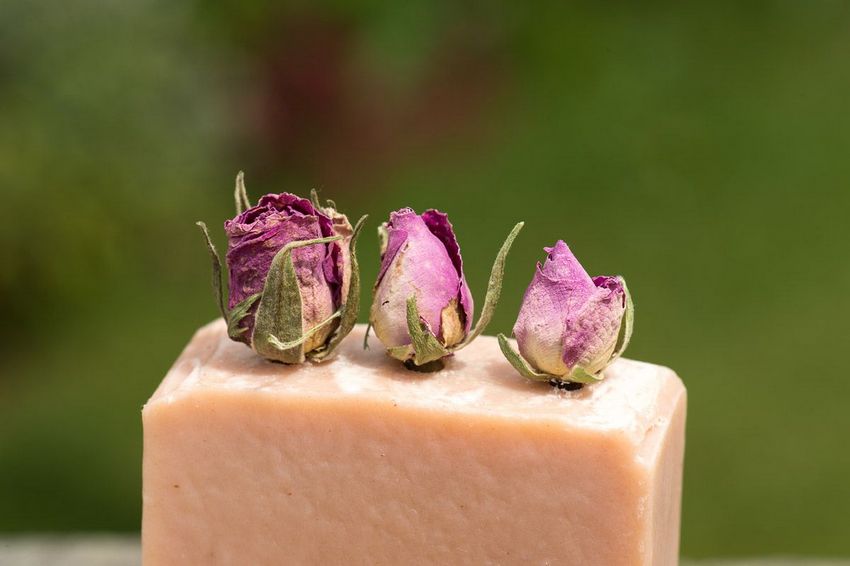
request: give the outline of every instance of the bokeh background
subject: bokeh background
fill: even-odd
[[[850,222],[850,4],[841,1],[579,2],[569,6],[514,2],[302,2],[118,0],[2,1],[0,15],[0,531],[137,531],[140,523],[141,407],[196,327],[217,316],[209,285],[209,262],[194,220],[206,219],[222,247],[221,222],[231,215],[234,173],[245,169],[249,194],[318,189],[352,216],[372,215],[360,247],[363,278],[372,282],[378,265],[374,227],[391,209],[436,207],[449,212],[458,233],[472,290],[481,297],[494,254],[515,220],[528,221],[509,258],[503,299],[490,331],[509,331],[543,246],[563,237],[593,274],[622,273],[637,302],[636,334],[628,355],[676,368],[690,389],[682,549],[691,557],[776,554],[850,556],[850,423],[846,379]]]

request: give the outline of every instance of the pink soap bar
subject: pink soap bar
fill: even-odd
[[[357,326],[331,361],[318,365],[287,366],[262,360],[244,345],[228,340],[221,319],[199,330],[144,408],[143,557],[146,566],[200,564],[270,565],[291,564],[479,564],[676,565],[678,552],[686,396],[681,380],[668,368],[622,359],[608,368],[604,382],[570,393],[523,379],[505,362],[493,337],[482,337],[456,355],[440,373],[413,373],[386,356],[374,336],[369,350],[362,350],[363,326]]]

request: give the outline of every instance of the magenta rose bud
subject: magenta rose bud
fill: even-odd
[[[419,366],[438,361],[466,345],[483,330],[492,315],[497,300],[505,256],[521,224],[516,227],[497,260],[495,294],[486,301],[480,323],[472,330],[473,300],[463,272],[463,264],[458,243],[447,215],[436,210],[429,210],[420,215],[408,207],[392,213],[389,221],[379,229],[382,242],[381,265],[374,291],[370,322],[389,355],[410,365]]]
[[[226,261],[229,272],[229,289],[228,308],[232,309],[253,295],[262,292],[273,258],[288,243],[331,237],[335,235],[331,219],[317,208],[308,200],[289,193],[263,195],[257,204],[225,222],[224,228],[228,238]],[[331,242],[297,248],[291,252],[302,300],[302,327],[305,331],[316,326],[334,313],[340,306],[343,266],[340,261],[339,242]],[[246,330],[238,335],[237,339],[251,345],[255,316],[258,304],[254,303],[238,324],[238,328]],[[324,342],[334,328],[336,321],[325,325],[305,342],[305,350],[310,351]]]
[[[314,202],[289,193],[264,195],[255,206],[250,207],[241,177],[237,177],[237,215],[223,224],[229,242],[226,261],[229,272],[229,292],[226,304],[221,298],[221,306],[231,339],[244,342],[266,358],[296,364],[307,358],[319,360],[326,356],[352,327],[358,303],[359,287],[353,244],[355,232],[344,215],[337,213],[332,206],[321,207],[314,193]],[[220,265],[212,244],[208,241],[214,264],[214,285],[220,295]],[[358,292],[352,294],[352,285]]]
[[[404,346],[411,343],[406,314],[408,298],[415,297],[419,316],[430,332],[445,347],[452,347],[464,339],[472,325],[473,301],[463,273],[460,250],[447,215],[432,209],[420,215],[407,208],[392,213],[384,227],[386,244],[376,285],[370,319],[377,336],[388,349]]]
[[[632,322],[631,301],[623,278],[616,276],[590,277],[564,242],[559,240],[553,248],[546,248],[548,256],[542,268],[539,263],[535,275],[526,291],[513,332],[516,338],[520,356],[513,352],[513,357],[505,350],[509,345],[504,337],[500,336],[502,348],[511,363],[527,377],[565,382],[587,383],[601,379],[600,372],[624,350],[630,337]]]

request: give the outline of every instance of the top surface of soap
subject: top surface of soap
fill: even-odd
[[[408,370],[399,362],[386,356],[378,339],[371,335],[369,350],[363,350],[364,325],[358,325],[343,342],[332,359],[320,364],[307,363],[297,366],[289,366],[264,360],[247,347],[228,338],[223,320],[219,319],[200,329],[174,365],[148,404],[172,403],[186,395],[208,390],[258,393],[273,396],[349,399],[355,402],[386,402],[395,405],[517,419],[552,420],[569,427],[618,430],[638,439],[657,423],[649,422],[659,417],[658,405],[682,393],[683,386],[673,371],[660,366],[624,359],[617,360],[605,372],[605,380],[574,392],[560,391],[545,383],[532,382],[520,376],[505,360],[494,337],[482,336],[449,360],[442,372],[420,373]]]

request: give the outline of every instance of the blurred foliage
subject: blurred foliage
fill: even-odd
[[[839,297],[850,277],[847,259],[850,162],[849,6],[837,1],[582,3],[574,7],[492,3],[485,11],[465,3],[385,2],[268,5],[261,2],[70,1],[62,4],[6,0],[0,6],[0,308],[5,314],[0,355],[0,530],[136,530],[140,515],[141,407],[195,328],[216,314],[209,292],[207,257],[192,221],[202,217],[213,227],[230,214],[232,178],[244,167],[250,194],[317,187],[354,217],[369,212],[373,228],[391,209],[436,207],[449,212],[461,242],[469,281],[479,298],[498,245],[516,219],[528,221],[509,259],[503,300],[490,331],[508,331],[543,246],[565,238],[592,274],[623,273],[637,302],[637,328],[629,356],[672,366],[690,389],[682,552],[691,556],[782,553],[850,556],[848,528],[850,456],[838,437],[850,427],[841,367],[848,303]],[[374,280],[378,262],[371,228],[362,243],[363,278]]]

